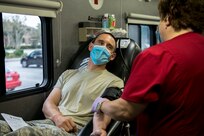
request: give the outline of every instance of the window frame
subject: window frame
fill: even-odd
[[[0,82],[1,80],[0,84],[0,96],[3,96],[6,92],[6,88],[5,83],[6,85],[5,76],[5,61],[4,63],[5,57],[5,52],[4,48],[3,44],[4,46],[3,33],[3,22],[2,13],[0,13],[0,45],[3,45],[1,46],[0,47],[0,65],[1,63],[0,68],[0,72],[1,70],[0,75]],[[3,90],[1,90],[2,87]]]
[[[31,87],[18,90],[14,92],[6,92],[6,88],[5,69],[5,52],[3,40],[3,21],[2,14],[0,11],[0,44],[3,46],[0,46],[0,64],[1,62],[0,69],[0,78],[1,82],[0,83],[0,102],[9,100],[13,99],[27,96],[39,93],[42,93],[47,91],[51,89],[53,81],[53,51],[52,32],[52,18],[46,17],[39,17],[41,21],[41,28],[42,44],[43,64],[43,80],[41,86],[36,85],[35,87]]]

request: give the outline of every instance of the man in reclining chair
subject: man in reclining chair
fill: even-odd
[[[124,85],[122,80],[106,70],[106,63],[113,60],[117,54],[115,53],[116,47],[116,43],[115,39],[113,35],[109,33],[101,33],[89,44],[88,48],[90,52],[90,57],[87,68],[82,69],[68,70],[62,73],[53,89],[44,103],[42,110],[46,118],[45,120],[31,121],[27,123],[33,126],[24,127],[12,132],[6,122],[1,121],[0,134],[5,134],[5,136],[15,135],[22,136],[31,135],[36,135],[51,136],[51,135],[64,136],[62,135],[70,136],[78,134],[79,130],[93,117],[93,113],[91,112],[91,108],[92,104],[96,98],[102,95],[106,88],[111,87],[117,87],[122,88]]]

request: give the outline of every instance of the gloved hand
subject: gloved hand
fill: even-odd
[[[97,98],[96,98],[92,105],[92,110],[90,111],[95,112],[100,112],[100,110],[102,102],[107,101],[108,101],[108,99],[100,97],[99,97]]]

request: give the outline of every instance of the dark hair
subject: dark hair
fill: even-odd
[[[159,3],[158,8],[161,19],[162,20],[168,18],[169,20],[170,25],[177,31],[184,29],[191,28],[194,32],[201,33],[203,32],[204,28],[204,14],[203,16],[204,10],[204,0],[160,0]]]
[[[100,33],[96,35],[96,37],[91,41],[95,42],[95,41],[100,35],[105,34],[109,34],[115,41],[116,43],[116,39],[114,35],[108,32],[100,32]]]
[[[104,34],[108,34],[109,35],[114,39],[115,43],[115,47],[114,52],[116,50],[117,46],[117,44],[115,36],[109,32],[100,32],[100,33],[96,35],[96,36],[92,41],[93,44],[95,41],[100,35]]]

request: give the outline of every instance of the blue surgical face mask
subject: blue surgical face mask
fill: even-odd
[[[108,63],[109,61],[110,56],[111,56],[109,52],[105,46],[95,45],[94,46],[91,51],[90,54],[90,58],[91,56],[92,62],[96,65],[102,65]]]

